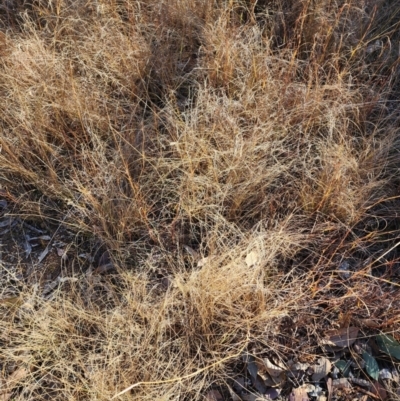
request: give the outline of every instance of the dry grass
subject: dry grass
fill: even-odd
[[[162,1],[100,0],[10,0],[0,7],[0,182],[2,195],[12,207],[12,214],[33,225],[47,223],[55,236],[61,229],[71,233],[69,261],[78,265],[79,255],[96,242],[108,251],[115,269],[102,276],[83,266],[73,274],[61,269],[61,279],[50,296],[43,296],[43,281],[24,280],[3,265],[3,295],[18,293],[18,303],[0,306],[0,368],[5,387],[12,400],[108,400],[131,385],[143,382],[117,398],[123,400],[201,400],[210,385],[229,382],[230,373],[244,350],[263,344],[264,352],[309,358],[316,353],[316,341],[324,329],[375,319],[378,329],[399,330],[398,218],[399,117],[396,100],[399,95],[399,7],[387,1],[313,1],[175,0]],[[337,271],[342,260],[351,260],[357,273],[345,282]],[[33,259],[35,270],[43,266]]]

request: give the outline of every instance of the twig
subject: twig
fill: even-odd
[[[188,379],[197,375],[222,363],[228,360],[236,358],[240,356],[244,350],[248,342],[246,340],[243,346],[237,354],[224,358],[210,365],[200,369],[190,374],[183,376],[165,380],[145,382],[138,382],[133,384],[117,394],[110,399],[112,400],[122,395],[136,387],[143,385],[154,385],[159,384],[170,383]]]

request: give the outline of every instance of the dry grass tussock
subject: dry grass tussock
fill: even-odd
[[[209,386],[228,384],[243,351],[255,349],[285,360],[289,357],[310,358],[317,353],[317,341],[325,329],[355,324],[372,334],[361,322],[376,321],[376,330],[395,331],[400,327],[399,304],[398,202],[399,190],[399,38],[400,7],[389,1],[314,1],[177,0],[159,1],[103,0],[8,0],[0,8],[0,182],[2,199],[7,200],[9,217],[50,232],[53,242],[62,231],[70,238],[52,291],[42,290],[49,284],[44,274],[50,255],[39,260],[19,255],[11,265],[2,262],[0,320],[0,369],[4,400],[108,400],[135,383],[141,383],[117,398],[123,400],[202,400]],[[104,272],[83,255],[98,247],[106,254],[111,268]],[[346,280],[338,270],[344,260],[354,271]]]

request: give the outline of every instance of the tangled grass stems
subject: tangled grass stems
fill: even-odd
[[[399,85],[399,9],[388,1],[224,1],[10,0],[0,8],[0,183],[2,228],[14,224],[2,237],[0,317],[0,395],[6,399],[106,400],[111,399],[203,399],[208,387],[234,379],[242,350],[272,353],[282,359],[293,353],[306,359],[315,356],[319,335],[326,328],[375,319],[379,328],[398,329],[398,209],[399,119],[397,104]],[[27,237],[36,229],[51,235],[45,256],[38,264],[40,242],[29,250]],[[355,272],[351,278],[344,280],[343,273]],[[58,274],[49,279],[51,268]],[[339,270],[343,262],[350,270]]]

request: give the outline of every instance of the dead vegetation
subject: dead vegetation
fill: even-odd
[[[380,359],[374,340],[382,331],[399,339],[400,315],[399,215],[399,40],[400,6],[388,0],[343,1],[183,0],[154,1],[108,0],[9,0],[0,5],[0,173],[1,197],[0,400],[192,400],[235,399],[234,384],[243,382],[242,400],[278,386],[283,401],[305,378],[259,386],[245,355],[274,360],[285,373],[294,360],[312,365],[321,355],[332,356],[320,343],[327,331],[358,327],[358,346]],[[328,395],[334,399],[358,398],[353,391]],[[362,396],[385,398],[371,388]],[[394,385],[386,399],[395,399],[399,385]],[[294,399],[314,398],[301,391]]]

